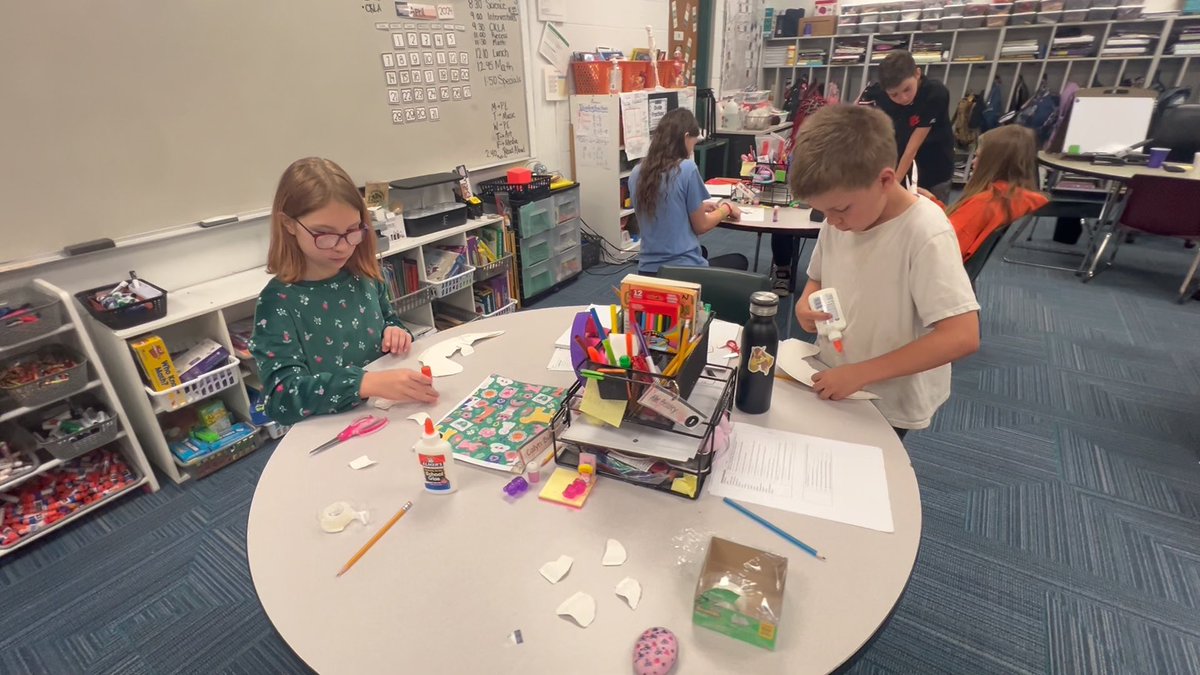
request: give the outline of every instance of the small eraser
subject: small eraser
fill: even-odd
[[[115,247],[115,242],[111,239],[107,238],[103,238],[70,245],[63,248],[64,253],[70,256],[108,249]]]

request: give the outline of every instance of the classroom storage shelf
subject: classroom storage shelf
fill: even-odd
[[[168,290],[170,299],[165,317],[129,328],[112,329],[89,317],[85,318],[87,329],[103,362],[109,369],[120,405],[130,421],[128,427],[134,431],[129,437],[145,447],[148,458],[163,475],[178,483],[207,474],[242,456],[223,452],[209,464],[187,467],[178,466],[157,417],[162,410],[147,389],[127,341],[150,334],[161,335],[169,346],[182,346],[199,336],[213,339],[235,354],[229,335],[229,324],[252,316],[258,294],[271,278],[263,266],[188,287]],[[425,235],[389,241],[389,249],[379,255],[386,261],[402,257],[416,259],[421,276],[422,290],[393,302],[401,319],[418,335],[434,332],[435,320],[432,289],[424,283],[424,247],[440,244],[464,245],[468,234],[483,227],[505,228],[500,216],[486,216],[451,228]],[[250,403],[245,384],[258,384],[252,374],[244,374],[236,363],[227,371],[233,383],[226,388],[210,392],[210,397],[221,399],[235,419],[251,419]],[[476,317],[471,289],[472,271],[464,287],[439,300]],[[267,436],[278,437],[286,428],[268,425]]]
[[[0,548],[0,558],[51,533],[140,488],[157,492],[159,485],[117,393],[107,368],[83,323],[85,318],[69,293],[41,279],[35,279],[27,286],[0,291],[2,297],[40,298],[49,304],[35,310],[51,323],[45,330],[30,332],[0,348],[0,357],[7,359],[53,346],[61,347],[79,357],[76,381],[82,380],[82,386],[56,390],[53,395],[15,402],[11,397],[0,397],[0,436],[15,439],[17,448],[36,457],[36,465],[26,472],[11,476],[0,485],[0,498],[20,489],[26,482],[62,468],[103,447],[117,453],[136,478],[119,491],[71,514],[54,524],[22,537],[13,545]],[[110,414],[110,420],[79,432],[68,438],[41,441],[27,430],[39,426],[42,420],[65,407],[55,405],[68,400],[103,409]]]
[[[156,391],[148,386],[143,387],[153,403],[155,413],[174,411],[193,404],[198,403],[238,384],[240,360],[234,357],[229,357],[225,365],[201,376],[196,379],[162,391]]]

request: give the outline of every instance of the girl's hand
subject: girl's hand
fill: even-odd
[[[704,213],[710,213],[716,210],[721,207],[721,204],[707,201],[703,203]]]
[[[374,396],[393,401],[409,401],[431,403],[438,401],[438,393],[433,387],[433,379],[413,370],[407,369],[390,370],[365,373],[359,394],[365,399]]]
[[[394,355],[404,355],[408,353],[411,347],[412,341],[411,335],[405,330],[395,326],[387,326],[383,332],[382,345],[382,351],[385,353],[390,353]]]
[[[723,205],[728,212],[728,214],[725,218],[726,221],[739,222],[741,217],[741,209],[730,202],[725,202]]]

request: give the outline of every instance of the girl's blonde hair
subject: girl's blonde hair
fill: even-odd
[[[370,229],[372,221],[361,193],[345,171],[339,165],[327,159],[311,157],[295,161],[283,172],[278,185],[271,213],[271,233],[267,267],[267,271],[284,282],[293,283],[303,278],[306,262],[295,235],[285,227],[285,223],[323,207],[335,200],[359,211],[362,224]],[[377,258],[374,232],[367,231],[345,265],[345,269],[358,276],[382,281],[382,276]]]
[[[1005,210],[1005,221],[1012,221],[1012,202],[1021,190],[1037,190],[1036,138],[1032,130],[1018,125],[1009,125],[990,130],[980,136],[977,152],[978,162],[962,193],[960,200],[947,210],[948,215],[952,214],[970,198],[992,188],[997,181],[1005,181],[1007,185],[1003,193],[997,192],[995,196]]]

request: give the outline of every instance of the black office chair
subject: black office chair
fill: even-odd
[[[1200,152],[1200,104],[1183,104],[1165,108],[1154,127],[1151,135],[1153,140],[1149,147],[1164,147],[1172,149],[1167,160],[1174,162],[1191,163],[1196,152]]]
[[[741,325],[745,324],[749,318],[750,297],[754,292],[771,290],[769,276],[744,271],[711,267],[681,266],[662,266],[658,272],[658,277],[696,283],[702,285],[701,296],[703,301],[711,306],[717,318]]]
[[[974,255],[963,264],[973,287],[977,278],[982,271],[988,260],[997,248],[1000,242],[1008,232],[1011,224],[997,229],[988,236],[976,251]],[[1028,216],[1023,220],[1029,220]]]

